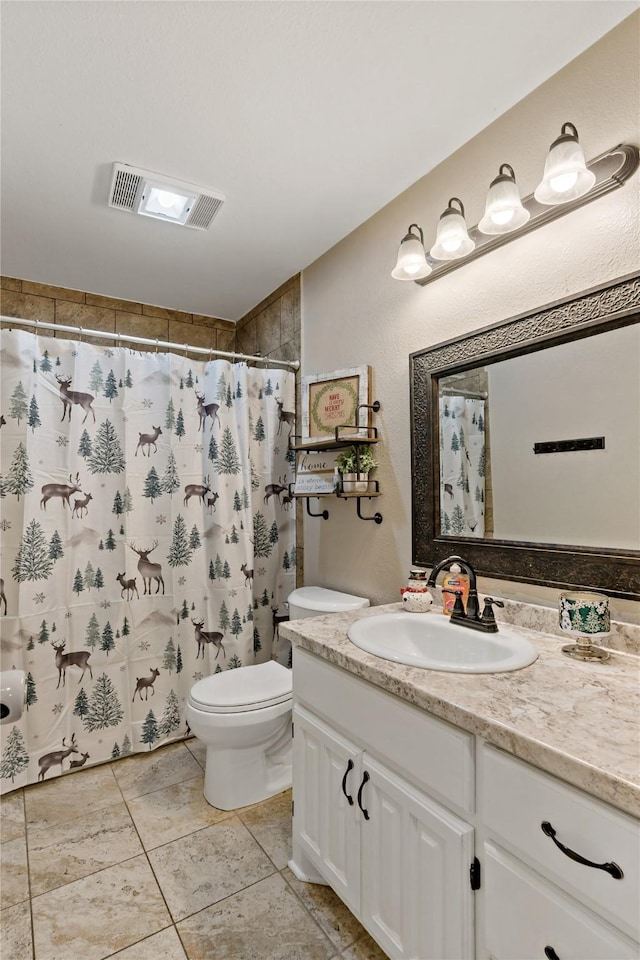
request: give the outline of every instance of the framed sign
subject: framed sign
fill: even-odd
[[[361,412],[361,427],[358,431],[354,428],[359,405],[369,404],[369,366],[363,366],[303,378],[302,391],[302,433],[304,439],[317,440],[335,438],[335,428],[350,424],[353,428],[340,431],[340,437],[349,437],[366,436],[369,423],[369,411]]]
[[[319,453],[306,452],[298,455],[295,486],[294,490],[295,494],[329,494],[334,492],[336,464],[336,454],[330,451]]]

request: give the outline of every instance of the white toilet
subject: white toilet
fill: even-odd
[[[292,672],[274,660],[261,664],[230,670],[198,680],[191,689],[186,708],[186,719],[195,736],[207,746],[204,792],[205,799],[217,809],[230,810],[262,801],[290,787],[292,782],[292,745],[291,740]],[[297,619],[370,606],[367,599],[316,587],[304,587],[293,591],[289,598],[290,619]]]

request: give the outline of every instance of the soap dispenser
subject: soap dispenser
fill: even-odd
[[[461,594],[461,601],[465,611],[469,594],[470,584],[469,576],[462,572],[461,568],[458,563],[453,563],[449,571],[444,574],[442,583],[443,605],[443,613],[450,616],[453,610],[458,594]]]

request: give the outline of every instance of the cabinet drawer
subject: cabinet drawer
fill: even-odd
[[[481,955],[496,960],[545,960],[545,949],[552,949],[559,960],[636,960],[640,954],[640,945],[635,943],[582,907],[577,902],[492,844],[485,843],[483,865],[485,893],[485,949]]]
[[[467,813],[474,810],[474,740],[473,736],[380,689],[301,649],[295,647],[293,661],[294,700],[305,705],[385,761],[421,789],[425,789],[436,798]]]
[[[634,939],[640,939],[640,822],[529,766],[488,746],[483,746],[480,803],[489,836],[499,839],[516,851],[519,857],[616,925],[622,926]],[[623,872],[622,879],[616,879],[608,872],[572,860],[542,828],[543,823],[550,824],[555,832],[555,840],[594,864],[615,863]]]

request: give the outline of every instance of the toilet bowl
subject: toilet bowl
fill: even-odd
[[[204,791],[205,799],[216,808],[229,810],[259,802],[288,788],[292,781],[291,753],[292,676],[288,669],[273,660],[259,665],[234,669],[198,680],[192,688],[186,705],[186,719],[192,731],[207,747]]]
[[[253,666],[241,667],[203,678],[192,686],[186,707],[186,719],[193,733],[207,747],[204,790],[205,800],[218,809],[231,810],[259,802],[289,788],[292,783],[292,672],[274,660]],[[316,587],[305,587],[293,591],[289,598],[290,618],[296,619],[369,606],[369,600]]]

